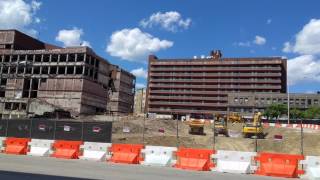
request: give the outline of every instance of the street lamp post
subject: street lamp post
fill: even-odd
[[[289,83],[287,83],[287,111],[288,115],[287,113],[288,121],[287,123],[290,124],[290,98],[289,87]]]

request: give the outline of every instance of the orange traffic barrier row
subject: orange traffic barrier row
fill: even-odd
[[[303,160],[305,156],[301,155],[280,154],[273,153],[261,152],[261,154],[260,152],[256,158],[255,158],[258,162],[259,163],[257,171],[255,173],[259,175],[270,176],[281,177],[292,178],[296,178],[300,175],[298,174],[302,174],[305,172],[303,170],[299,170],[298,166],[299,164],[299,160]]]
[[[80,146],[84,143],[81,141],[70,141],[60,140],[56,140],[53,145],[54,151],[54,152],[52,155],[52,157],[68,159],[79,159],[80,153]]]
[[[293,178],[299,177],[299,175],[304,174],[304,171],[299,169],[299,161],[304,159],[303,155],[280,154],[276,153],[261,152],[254,158],[257,162],[257,169],[255,174],[259,175],[280,177]],[[180,147],[176,153],[177,159],[176,163],[174,167],[182,169],[204,171],[208,171],[215,167],[210,155],[215,154],[215,150],[203,149],[197,149]],[[108,161],[116,163],[139,164],[143,159],[141,152],[144,147],[142,144],[112,144],[112,145],[109,151],[113,154]],[[80,147],[83,143],[82,141],[76,141],[57,140],[53,143],[54,152],[51,157],[70,159],[78,159],[81,154]],[[4,153],[10,154],[25,155],[29,151],[28,144],[32,139],[26,138],[19,138],[9,137],[4,140],[5,146]]]
[[[7,154],[25,155],[26,155],[29,149],[28,148],[28,142],[32,140],[29,138],[21,138],[8,137],[5,141],[5,147],[6,145],[4,152]]]
[[[136,164],[140,164],[140,160],[141,162],[143,159],[141,155],[141,151],[144,147],[143,145],[139,144],[112,144],[111,149],[110,148],[112,155],[110,161],[116,163]]]
[[[177,157],[177,162],[174,166],[174,167],[183,169],[194,170],[203,171],[207,171],[212,170],[210,169],[214,167],[214,163],[211,160],[211,155],[215,153],[215,151],[214,150],[204,149],[198,149],[186,148],[180,147],[176,153]]]

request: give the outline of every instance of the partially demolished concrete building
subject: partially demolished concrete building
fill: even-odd
[[[68,111],[75,116],[82,114],[109,113],[108,107],[112,106],[112,111],[127,113],[132,112],[133,100],[126,100],[126,106],[113,106],[112,103],[124,101],[120,98],[134,99],[134,89],[135,77],[131,74],[118,67],[111,64],[106,60],[97,55],[91,48],[83,46],[63,48],[47,44],[15,30],[0,30],[0,116],[4,118],[16,118],[23,117],[34,114],[39,114],[57,109]],[[121,92],[124,88],[126,92],[126,96],[114,96],[117,92]],[[123,75],[126,83],[121,83]],[[112,98],[108,97],[112,94]],[[112,101],[110,105],[110,98]]]

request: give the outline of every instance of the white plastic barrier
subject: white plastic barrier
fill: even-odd
[[[144,161],[140,163],[144,165],[157,166],[170,166],[174,164],[175,162],[174,158],[173,157],[173,153],[177,151],[177,149],[176,147],[172,147],[154,146],[146,146],[145,149],[142,150],[142,153],[144,153]]]
[[[28,144],[30,148],[30,152],[27,153],[27,155],[36,156],[49,156],[53,153],[52,146],[54,142],[54,140],[36,139],[32,139]]]
[[[320,180],[320,156],[306,156],[306,159],[302,161],[301,160],[301,164],[305,165],[305,168],[304,168],[306,172],[305,176],[309,179],[312,180]]]
[[[109,148],[111,147],[111,143],[106,143],[88,142],[84,142],[84,144],[80,147],[83,151],[83,155],[78,158],[85,160],[100,161],[105,161],[105,160],[110,158]]]
[[[212,155],[212,158],[215,159],[216,164],[216,168],[212,169],[212,171],[224,172],[233,173],[244,173],[248,174],[253,172],[254,168],[253,159],[255,155],[256,157],[256,152],[250,152],[230,151],[218,150],[217,153]]]
[[[5,146],[4,148],[6,137],[0,137],[0,152],[4,150]]]

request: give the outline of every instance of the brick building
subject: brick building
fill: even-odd
[[[123,115],[132,114],[133,112],[134,101],[135,87],[135,76],[128,72],[118,67],[119,66],[112,65],[111,70],[112,68],[112,79],[113,85],[114,90],[110,91],[109,96],[109,102],[107,106],[107,110],[110,114],[115,115]]]
[[[32,110],[50,106],[52,108],[44,108],[43,111],[50,109],[63,109],[69,111],[74,115],[85,114],[93,114],[106,112],[108,102],[108,92],[114,90],[114,88],[112,76],[115,67],[106,60],[99,56],[89,47],[73,47],[63,48],[47,44],[15,30],[0,30],[0,77],[1,81],[0,86],[0,114],[4,117],[19,117],[34,113]],[[123,89],[120,84],[117,89]],[[132,74],[129,78],[134,79]],[[129,103],[134,103],[128,100]]]
[[[146,112],[150,113],[179,115],[199,114],[226,113],[228,104],[228,93],[240,93],[244,92],[261,93],[286,93],[287,77],[287,64],[286,59],[279,57],[232,58],[222,58],[221,51],[212,51],[210,55],[206,58],[180,59],[159,59],[153,55],[149,56],[147,97],[146,104]]]

